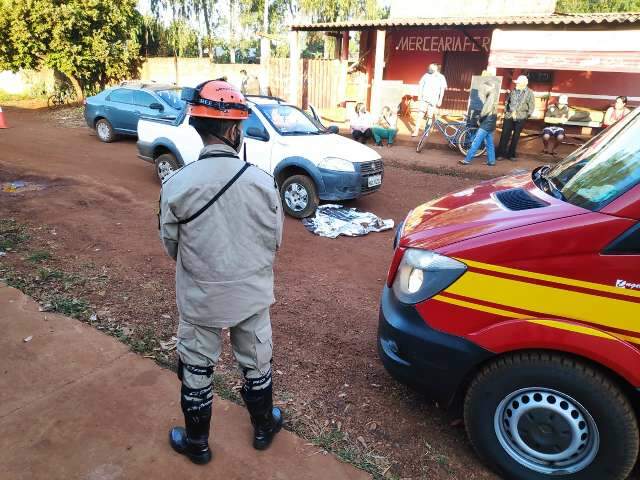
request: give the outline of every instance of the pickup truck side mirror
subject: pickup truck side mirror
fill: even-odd
[[[269,137],[267,133],[264,129],[262,129],[255,127],[249,127],[246,132],[246,136],[249,137],[263,141],[268,141]]]
[[[160,103],[154,102],[155,103],[151,103],[149,106],[150,109],[157,110],[161,112],[165,109],[164,108]]]
[[[332,126],[327,127],[327,131],[330,133],[334,134],[338,134],[339,132],[339,127],[334,125],[330,125]]]

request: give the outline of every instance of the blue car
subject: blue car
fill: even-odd
[[[164,85],[152,83],[125,83],[117,87],[109,88],[100,93],[85,100],[84,116],[88,126],[96,131],[98,138],[102,141],[107,143],[111,142],[119,135],[136,136],[138,120],[141,116],[174,121],[185,107],[185,102],[181,100],[181,88],[174,85]]]

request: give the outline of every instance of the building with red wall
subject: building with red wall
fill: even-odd
[[[567,94],[571,105],[605,110],[620,95],[628,96],[630,105],[640,105],[640,13],[584,14],[541,13],[492,16],[484,13],[477,16],[452,16],[399,18],[371,21],[297,24],[292,26],[292,42],[298,42],[296,33],[302,31],[325,31],[348,40],[344,32],[360,31],[360,60],[356,67],[366,72],[369,90],[359,100],[367,101],[374,112],[384,105],[396,105],[403,94],[416,95],[419,80],[431,62],[440,64],[448,84],[443,107],[452,111],[466,111],[472,74],[478,75],[489,66],[495,66],[503,79],[503,89],[511,88],[512,79],[521,74],[528,75],[537,99],[537,117],[542,119],[547,104],[560,94]],[[546,10],[556,3],[542,2]],[[490,5],[488,13],[495,13],[496,5]]]

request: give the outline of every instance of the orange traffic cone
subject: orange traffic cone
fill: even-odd
[[[0,129],[4,129],[8,128],[4,118],[4,114],[1,107],[0,108]]]

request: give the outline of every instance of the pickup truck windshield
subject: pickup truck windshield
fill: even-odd
[[[323,133],[303,112],[295,107],[288,105],[261,105],[260,108],[269,121],[280,134],[285,135],[315,135]]]
[[[562,195],[563,199],[570,203],[596,212],[640,182],[640,109],[637,109],[625,118],[595,137],[550,170],[545,176]]]
[[[181,89],[169,89],[165,90],[160,90],[156,91],[157,95],[161,97],[168,105],[175,109],[180,110],[185,106],[185,102],[181,98]]]

